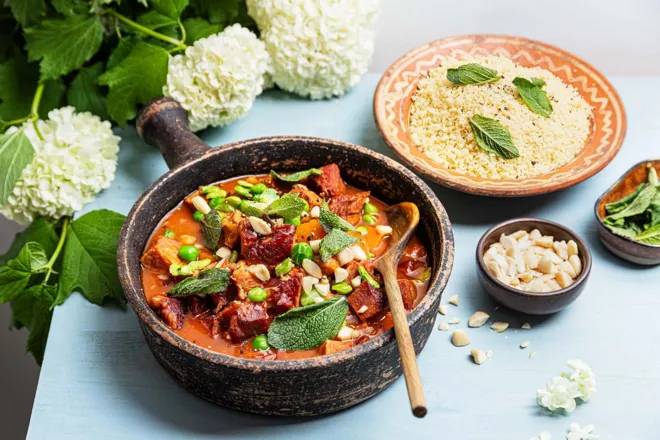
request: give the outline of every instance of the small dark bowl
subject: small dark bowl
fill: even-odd
[[[502,304],[514,310],[528,314],[539,315],[555,313],[561,310],[573,302],[583,291],[591,270],[592,260],[591,254],[584,240],[567,227],[554,222],[543,219],[531,218],[520,218],[506,221],[491,227],[481,238],[476,248],[477,276],[482,286],[493,298]],[[582,260],[583,270],[576,280],[569,287],[546,293],[526,292],[507,285],[496,279],[487,268],[483,260],[483,255],[491,244],[498,242],[501,234],[510,234],[520,230],[530,231],[537,228],[543,235],[551,235],[556,240],[574,240],[578,246],[578,254]]]
[[[333,140],[307,137],[272,137],[243,141],[211,149],[190,131],[185,110],[173,100],[160,98],[142,110],[137,122],[138,133],[150,144],[158,146],[172,169],[145,191],[132,208],[121,231],[118,252],[119,276],[128,301],[135,312],[148,345],[159,362],[186,389],[221,406],[253,413],[275,415],[313,416],[342,410],[374,396],[401,375],[400,359],[393,331],[389,331],[365,343],[339,353],[307,359],[278,361],[244,359],[212,351],[188,341],[171,330],[148,306],[142,287],[140,257],[152,232],[162,218],[186,196],[201,185],[245,175],[268,173],[271,169],[291,171],[317,167],[333,162],[340,166],[348,183],[369,190],[387,203],[410,201],[418,206],[421,219],[417,232],[427,247],[432,267],[428,293],[407,318],[417,354],[422,350],[432,330],[441,296],[450,275],[454,253],[452,229],[446,211],[431,189],[419,178],[397,162],[363,147]]]
[[[660,245],[652,245],[639,242],[626,237],[622,237],[613,233],[604,223],[603,219],[606,215],[605,205],[618,200],[632,193],[638,185],[646,181],[648,175],[647,164],[651,163],[660,175],[660,159],[640,162],[630,168],[627,172],[602,194],[595,204],[594,211],[598,226],[598,234],[603,245],[615,255],[630,262],[642,265],[655,265],[660,264]]]

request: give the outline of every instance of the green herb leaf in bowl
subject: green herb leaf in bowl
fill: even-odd
[[[222,234],[222,217],[215,209],[211,209],[204,217],[202,220],[202,230],[206,246],[213,251],[217,250]]]
[[[319,221],[326,232],[329,232],[334,229],[339,229],[345,231],[353,231],[357,229],[350,223],[331,211],[327,207],[323,206],[320,208]]]
[[[504,159],[510,159],[519,157],[519,151],[513,142],[510,134],[506,128],[500,124],[497,120],[485,117],[476,113],[469,121],[477,143],[479,147],[488,152],[491,152]]]
[[[285,220],[300,217],[308,205],[306,201],[302,199],[296,194],[285,194],[280,198],[271,203],[266,209],[265,213],[270,216],[278,216],[284,218]]]
[[[635,236],[635,240],[644,243],[654,245],[660,245],[660,224],[658,224]]]
[[[338,296],[329,300],[290,310],[274,319],[268,331],[268,340],[271,345],[281,350],[296,350],[311,349],[319,346],[328,339],[336,336],[342,326],[348,312],[348,304],[344,296]]]
[[[546,82],[538,78],[524,79],[526,78],[516,77],[513,81],[523,101],[530,110],[545,117],[549,117],[553,110],[551,103],[542,87]]]
[[[360,240],[338,229],[334,229],[324,237],[320,243],[319,252],[322,261],[325,262],[333,256],[347,247],[356,243]]]
[[[183,280],[173,287],[167,294],[168,296],[179,297],[188,296],[198,294],[210,294],[222,292],[227,288],[230,280],[230,274],[229,270],[221,268],[213,268],[202,271],[199,276],[190,277]]]
[[[311,169],[295,172],[291,174],[287,175],[281,175],[275,172],[276,171],[271,171],[270,175],[282,181],[289,182],[298,182],[304,180],[308,178],[312,175],[322,175],[322,170],[315,168],[311,168]]]
[[[454,84],[465,85],[478,85],[497,81],[501,78],[494,69],[487,68],[477,63],[471,63],[462,65],[457,68],[451,68],[447,70],[447,79]]]

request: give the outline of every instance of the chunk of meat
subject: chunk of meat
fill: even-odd
[[[188,297],[183,299],[184,304],[186,309],[193,317],[197,317],[209,311],[210,308],[205,298],[195,295]]]
[[[345,192],[346,187],[342,179],[338,165],[334,164],[329,164],[319,168],[323,173],[320,175],[313,176],[310,183],[318,190],[321,196],[327,198],[336,196]]]
[[[405,309],[411,311],[414,307],[414,303],[417,296],[417,288],[413,281],[408,280],[404,279],[399,279],[398,282],[404,306]]]
[[[248,271],[248,266],[242,259],[235,266],[235,267],[231,274],[231,278],[237,289],[237,296],[241,299],[245,299],[249,290],[255,287],[260,287],[264,283]]]
[[[269,299],[276,315],[280,315],[300,305],[300,297],[301,295],[303,272],[295,268],[289,275],[278,282],[272,289]]]
[[[232,249],[234,248],[236,244],[240,237],[239,225],[241,221],[242,217],[240,211],[236,210],[232,215],[229,215],[222,219],[222,236],[221,240],[224,240],[224,245]]]
[[[269,327],[270,323],[268,314],[264,305],[260,303],[234,301],[218,315],[220,327],[228,332],[227,334],[233,343],[239,343],[248,338],[266,333]]]
[[[321,355],[323,355],[335,353],[352,347],[356,344],[350,341],[342,341],[326,340],[319,349]]]
[[[169,270],[169,266],[172,264],[183,264],[178,256],[178,251],[181,246],[181,244],[177,241],[164,236],[159,236],[153,245],[141,258],[142,265],[148,270],[165,271]]]
[[[362,191],[351,194],[342,194],[332,198],[329,204],[329,209],[341,217],[355,221],[355,215],[360,215],[366,201],[370,194],[368,191]]]
[[[365,321],[374,317],[381,313],[387,309],[387,299],[384,292],[375,288],[365,281],[363,281],[357,289],[347,297],[350,306],[361,321]]]
[[[150,299],[150,305],[154,310],[169,327],[176,330],[182,327],[184,319],[184,311],[182,306],[178,299],[162,295],[156,295]]]
[[[296,226],[288,224],[276,225],[271,227],[272,234],[260,236],[256,233],[247,219],[241,222],[239,226],[241,241],[241,253],[248,264],[263,264],[272,268],[290,256],[293,248]]]
[[[300,184],[296,184],[290,192],[292,194],[298,194],[300,198],[306,200],[311,208],[322,205],[323,199],[318,195],[314,192],[310,190],[305,186]]]

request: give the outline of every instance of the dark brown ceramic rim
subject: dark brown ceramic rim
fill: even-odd
[[[558,223],[543,219],[537,218],[516,218],[495,225],[485,232],[479,241],[476,250],[476,257],[480,271],[490,280],[499,287],[511,294],[527,298],[544,300],[556,298],[566,295],[585,282],[590,272],[592,264],[592,257],[586,242],[576,233],[565,226]],[[547,225],[555,227],[564,231],[585,250],[585,255],[582,256],[583,270],[576,280],[568,287],[552,292],[529,292],[516,289],[503,283],[491,274],[484,263],[483,258],[486,243],[497,230],[503,227],[517,224],[522,222],[526,222]]]
[[[653,245],[636,241],[626,237],[617,235],[611,232],[609,228],[607,227],[598,213],[598,209],[603,199],[621,183],[626,180],[630,173],[637,168],[649,162],[660,162],[660,159],[651,159],[647,160],[641,161],[632,166],[604,192],[601,195],[597,200],[594,206],[594,215],[602,227],[602,230],[609,235],[630,243],[641,248],[656,249],[660,248],[660,245]]]
[[[128,301],[141,320],[167,342],[189,354],[209,362],[256,373],[268,372],[299,371],[341,364],[378,349],[394,341],[394,332],[390,330],[368,342],[337,353],[308,359],[277,361],[244,359],[212,351],[191,342],[174,333],[153,311],[147,304],[140,280],[131,277],[128,268],[131,264],[126,247],[121,245],[133,234],[133,230],[141,227],[133,221],[134,213],[142,209],[146,203],[154,203],[151,197],[163,185],[171,179],[175,179],[179,171],[232,149],[244,149],[267,140],[284,142],[297,140],[321,143],[354,150],[374,160],[382,167],[396,170],[421,190],[426,202],[431,205],[437,221],[442,226],[440,232],[442,239],[441,253],[433,263],[433,272],[427,294],[407,318],[411,326],[427,312],[442,293],[450,275],[454,256],[454,241],[451,226],[446,211],[430,187],[406,168],[388,157],[357,145],[328,139],[297,136],[275,136],[232,143],[218,148],[211,148],[202,155],[175,168],[164,175],[148,188],[136,202],[127,217],[127,221],[122,229],[119,240],[118,257],[120,278]]]

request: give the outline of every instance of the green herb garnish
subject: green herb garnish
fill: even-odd
[[[538,78],[524,79],[526,78],[516,77],[513,81],[523,101],[530,110],[545,117],[549,117],[551,114],[553,109],[545,91],[541,88],[546,82]]]
[[[342,326],[348,312],[348,304],[344,296],[340,296],[329,300],[290,310],[274,319],[268,331],[268,342],[276,348],[284,350],[298,350],[315,348],[321,345],[324,341],[337,335]]]
[[[635,240],[648,244],[655,245],[660,245],[660,224],[652,227],[639,234],[634,237]]]
[[[329,232],[333,229],[339,229],[345,231],[353,231],[357,229],[350,223],[331,211],[327,207],[323,206],[320,208],[319,221],[326,232]]]
[[[204,217],[202,220],[202,230],[206,247],[214,251],[218,249],[219,243],[222,236],[222,215],[212,208]]]
[[[168,296],[179,297],[200,294],[210,294],[222,292],[227,288],[230,280],[230,274],[229,270],[221,268],[213,268],[202,271],[199,276],[187,278],[175,285],[167,294]]]
[[[513,142],[510,134],[507,129],[494,119],[488,118],[481,115],[475,114],[469,121],[475,137],[478,146],[484,150],[495,154],[499,157],[505,159],[510,159],[519,157],[519,151]]]
[[[308,204],[305,200],[300,198],[297,194],[285,194],[280,198],[271,203],[266,209],[265,213],[270,216],[278,216],[284,218],[285,220],[289,219],[293,219],[301,216]]]
[[[496,70],[488,68],[476,63],[470,63],[457,67],[459,68],[451,68],[447,70],[447,79],[454,84],[467,85],[475,85],[488,83],[498,81],[500,78]]]
[[[356,243],[360,240],[338,229],[332,229],[321,241],[319,249],[319,253],[322,261],[324,262],[331,258],[331,257],[347,247]]]
[[[311,169],[295,172],[291,174],[284,176],[279,174],[274,171],[271,171],[270,175],[282,181],[289,182],[298,182],[308,178],[312,175],[322,175],[322,170],[315,168],[311,168]]]

